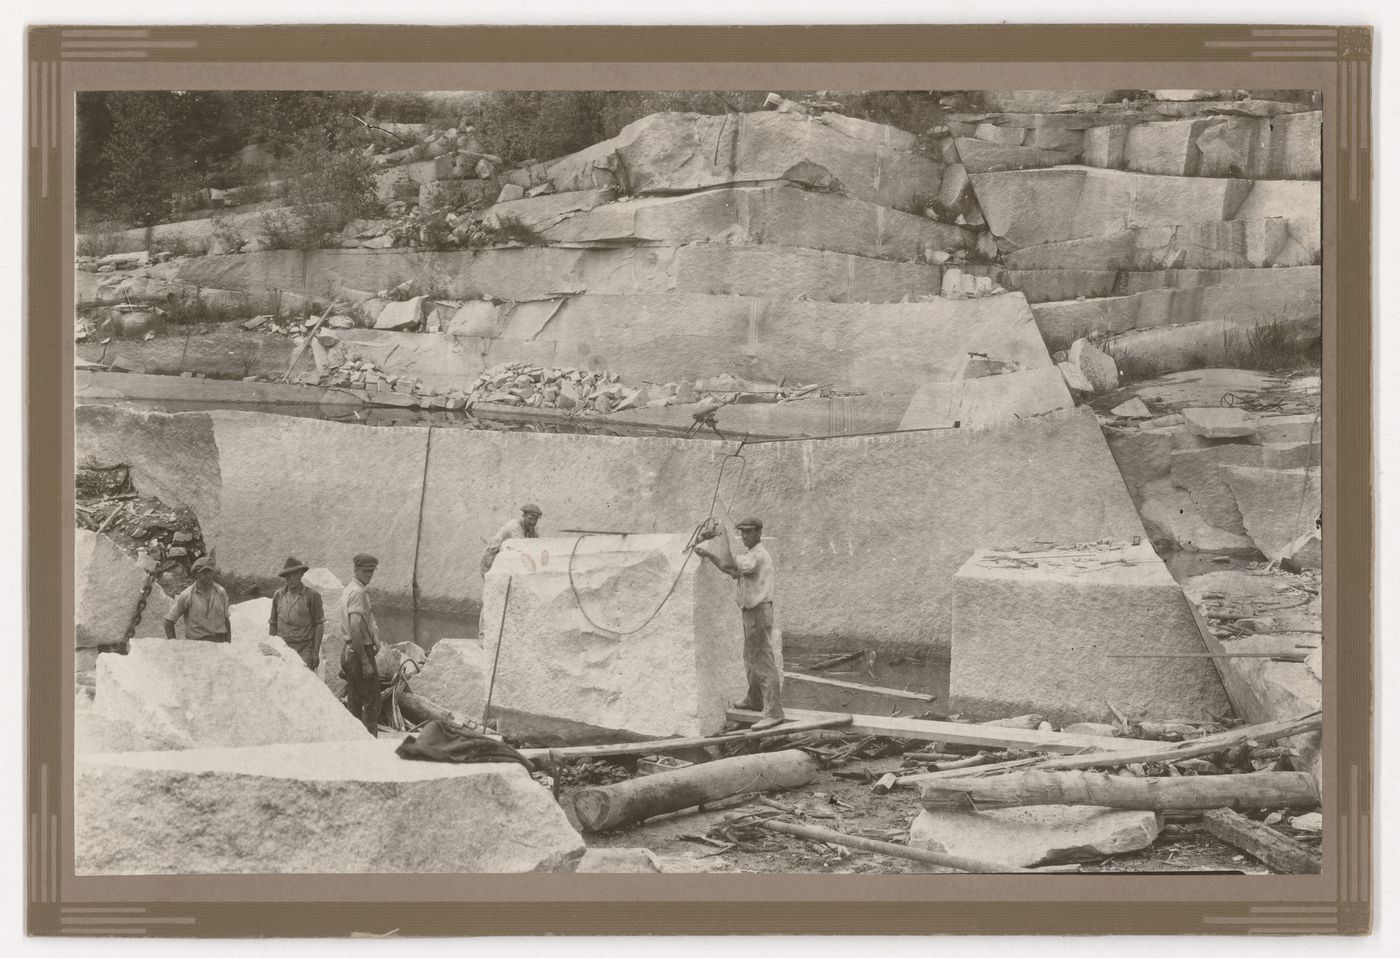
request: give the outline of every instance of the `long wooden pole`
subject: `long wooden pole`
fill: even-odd
[[[506,589],[501,612],[501,617],[488,690],[483,710],[481,722],[483,727],[487,726],[501,648],[504,629],[513,580],[513,576],[508,576]]]
[[[765,829],[817,842],[835,844],[899,858],[937,865],[971,873],[1035,873],[1032,869],[968,858],[846,834],[829,829],[774,820],[757,823]]]
[[[1067,756],[1063,755],[1038,757],[972,768],[910,775],[900,779],[898,785],[909,785],[942,779],[996,775],[1015,770],[1059,770],[1079,768],[1113,767],[1146,762],[1172,762],[1228,750],[1250,742],[1267,742],[1315,731],[1321,728],[1321,712],[1316,712],[1299,718],[1246,726],[1182,743],[1149,742],[1107,739],[1107,741],[1131,742],[1130,750]]]
[[[785,681],[806,682],[868,693],[929,703],[936,701],[936,696],[925,693],[868,685],[785,670],[782,674]]]
[[[981,779],[956,779],[922,784],[919,797],[924,807],[931,810],[974,810],[1041,805],[1082,805],[1157,811],[1238,808],[1314,807],[1321,803],[1315,779],[1307,772],[1261,772],[1231,775],[1142,778],[1072,770],[1059,772],[1026,772]]]
[[[807,785],[816,778],[821,765],[816,758],[800,750],[789,750],[734,757],[578,791],[574,799],[574,814],[585,831],[602,831],[641,821],[647,818],[746,793]]]
[[[822,729],[837,728],[850,724],[850,717],[836,715],[826,719],[799,723],[788,723],[758,732],[743,732],[704,737],[678,738],[586,746],[520,749],[521,754],[532,760],[540,758],[563,760],[589,759],[670,753],[708,746],[759,740],[776,736],[783,736]]]
[[[852,714],[851,732],[863,735],[877,735],[921,741],[931,741],[988,748],[1009,748],[1074,754],[1089,751],[1128,751],[1159,743],[1120,738],[1039,731],[1033,728],[1021,728],[989,724],[973,724],[860,714]],[[788,718],[797,721],[807,721],[841,713],[785,709]],[[727,716],[734,721],[756,722],[762,716],[757,710],[731,709]]]

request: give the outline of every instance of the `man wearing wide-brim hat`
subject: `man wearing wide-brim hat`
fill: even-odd
[[[205,556],[196,560],[191,568],[195,580],[193,584],[181,592],[164,617],[164,629],[168,639],[176,639],[175,624],[182,616],[185,620],[185,638],[191,640],[225,643],[231,642],[228,593],[214,580],[215,566],[212,558]]]
[[[736,598],[741,611],[744,640],[744,660],[748,684],[747,696],[733,707],[760,711],[763,717],[750,727],[755,731],[771,728],[785,721],[781,702],[781,675],[771,644],[774,623],[773,608],[775,569],[772,557],[761,541],[763,523],[758,517],[747,517],[735,524],[746,551],[740,552],[731,547],[727,530],[717,522],[713,527],[716,546],[710,547],[702,540],[694,550],[735,580],[737,585]]]
[[[323,601],[318,591],[304,585],[303,577],[308,567],[298,559],[289,557],[278,575],[286,581],[273,595],[269,623],[269,635],[279,637],[300,656],[304,663],[314,672],[320,664],[320,648],[324,627]]]
[[[532,503],[527,503],[521,507],[521,517],[507,522],[499,528],[487,545],[481,560],[481,573],[483,578],[492,566],[496,557],[505,541],[511,538],[537,538],[536,525],[542,514],[539,506]]]

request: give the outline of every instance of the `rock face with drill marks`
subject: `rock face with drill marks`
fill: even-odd
[[[522,721],[508,717],[514,713],[559,721],[558,733],[572,738],[571,725],[621,731],[647,737],[710,734],[723,727],[726,708],[745,693],[741,627],[732,581],[699,556],[684,553],[688,535],[598,535],[585,538],[509,539],[485,579],[481,632],[488,660],[497,660],[492,706],[509,711],[502,730]]]
[[[457,764],[404,760],[395,755],[391,741],[358,741],[80,756],[76,764],[74,827],[76,873],[82,875],[530,872],[571,870],[586,851],[582,840],[549,794],[519,764]]]
[[[136,609],[147,575],[146,570],[128,556],[110,538],[79,528],[75,534],[75,638],[79,661],[77,667],[79,672],[90,670],[94,665],[97,647],[116,644],[121,641]],[[172,602],[158,584],[153,584],[140,619],[136,624],[136,636],[163,634],[161,620]]]
[[[222,581],[263,583],[291,551],[310,565],[345,569],[348,557],[370,547],[381,563],[371,588],[376,609],[411,603],[416,546],[420,600],[426,607],[459,613],[475,611],[483,582],[470,568],[496,527],[528,500],[544,507],[543,536],[562,528],[690,529],[706,514],[731,445],[675,439],[435,429],[430,459],[425,428],[384,429],[239,412],[144,414],[83,405],[76,414],[77,454],[94,445],[121,449],[140,490],[142,475],[172,476],[181,463],[188,487],[164,499],[172,505],[194,504],[207,542],[218,544]],[[953,577],[974,549],[989,542],[1121,540],[1144,532],[1092,412],[1078,409],[980,427],[746,446],[743,475],[732,460],[721,483],[720,501],[760,515],[783,546],[781,628],[813,642],[835,639],[948,650]],[[170,450],[166,437],[179,431],[208,435],[209,443]],[[288,461],[305,464],[307,482],[288,486],[285,468]],[[421,542],[415,542],[427,459]],[[210,500],[217,521],[207,522],[197,504]],[[223,477],[212,487],[198,480],[207,471]],[[282,529],[282,539],[270,540],[267,529]],[[386,498],[384,488],[411,491]]]

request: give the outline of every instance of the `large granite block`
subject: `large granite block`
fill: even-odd
[[[571,870],[585,846],[549,793],[516,764],[455,764],[405,760],[395,756],[393,741],[368,741],[87,755],[76,761],[74,832],[76,871],[79,875],[518,872]]]
[[[349,741],[367,738],[368,734],[281,639],[268,637],[256,642],[226,644],[160,639],[134,639],[128,655],[106,654],[97,657],[96,694],[91,711],[94,718],[131,726],[135,747],[150,750],[231,747],[279,743]]]
[[[1110,702],[1131,718],[1179,717],[1205,720],[1230,713],[1228,700],[1210,659],[1168,657],[1205,651],[1184,596],[1148,543],[1065,558],[1037,558],[1035,568],[998,561],[998,553],[979,549],[955,576],[950,694],[954,707],[988,715],[1040,712],[1056,723],[1114,720]]]
[[[120,643],[134,615],[148,576],[147,571],[107,537],[85,529],[77,529],[75,534],[74,585],[75,641],[77,649],[89,649]],[[153,583],[143,611],[136,625],[136,636],[163,634],[162,618],[172,603],[158,583]]]
[[[747,689],[742,660],[742,631],[733,582],[696,554],[683,552],[689,536],[656,534],[508,540],[485,579],[481,628],[487,658],[496,662],[492,704],[495,709],[558,721],[559,733],[568,737],[571,725],[651,737],[709,734],[722,728],[727,707],[742,697]]]

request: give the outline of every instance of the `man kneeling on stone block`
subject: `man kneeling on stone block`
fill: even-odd
[[[771,556],[761,541],[762,521],[750,516],[736,525],[746,551],[740,555],[731,548],[728,533],[720,523],[711,538],[717,543],[712,549],[703,541],[695,545],[695,551],[710,561],[718,569],[736,580],[738,604],[741,610],[744,638],[744,659],[748,682],[748,692],[744,700],[733,707],[761,711],[763,718],[750,727],[752,731],[775,727],[785,720],[780,700],[781,676],[771,645],[775,567]]]

